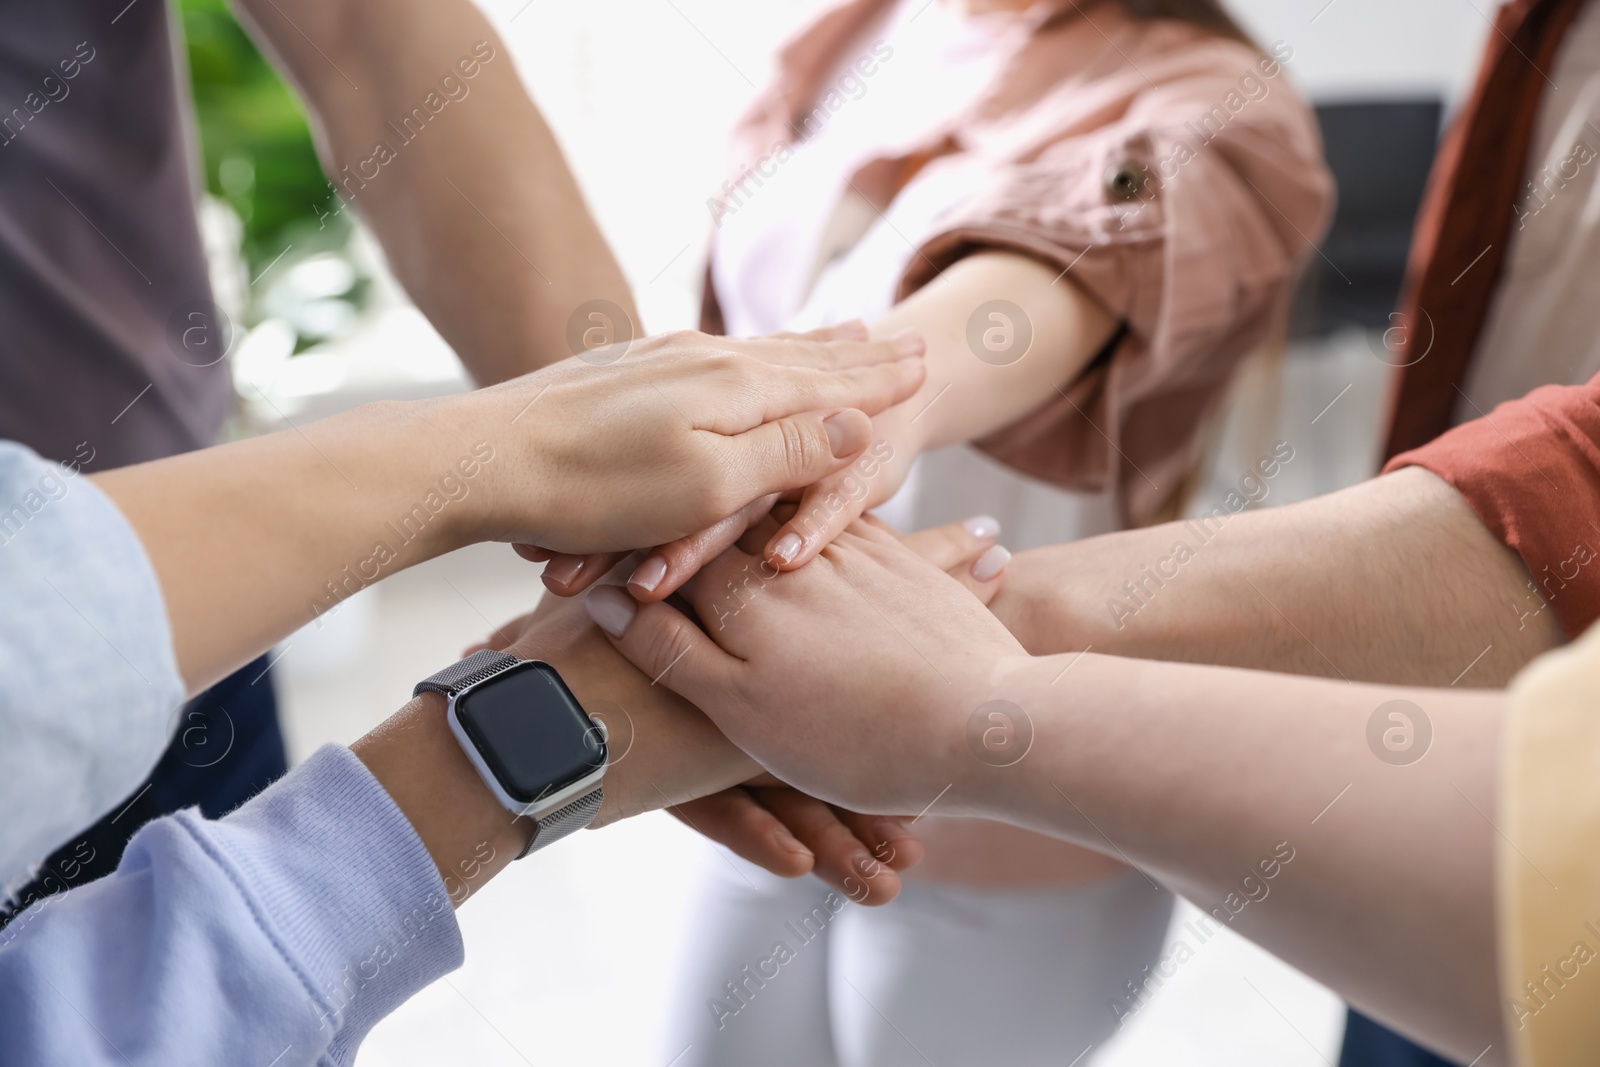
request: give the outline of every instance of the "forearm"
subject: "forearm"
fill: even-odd
[[[1054,397],[1083,370],[1115,330],[1115,321],[1058,272],[1042,262],[1013,253],[986,252],[964,258],[896,306],[872,327],[874,336],[888,336],[909,328],[925,338],[927,378],[917,394],[874,421],[883,436],[916,450],[970,441],[1007,426]]]
[[[199,691],[375,581],[458,546],[496,455],[494,444],[474,437],[443,410],[449,402],[376,404],[299,428],[93,476],[137,532],[162,587],[179,667],[190,692]]]
[[[582,303],[603,298],[621,308],[640,332],[630,292],[545,121],[525,92],[510,54],[470,0],[408,0],[379,6],[355,0],[240,0],[241,7],[303,94],[317,119],[320,148],[340,198],[371,224],[409,295],[452,345],[481,384],[502,380],[572,355],[566,340],[568,319]]]
[[[1409,468],[1322,498],[1283,507],[1163,525],[1020,553],[1009,565],[1006,586],[991,606],[1032,652],[1042,654],[1081,648],[1145,658],[1223,664],[1367,681],[1440,686],[1499,687],[1534,656],[1564,641],[1554,616],[1529,592],[1523,563],[1489,534],[1456,491],[1420,468]]]
[[[1011,767],[991,768],[961,753],[966,770],[951,797],[966,789],[986,798],[977,811],[1061,836],[1149,869],[1217,918],[1204,925],[1234,927],[1388,1022],[1405,1020],[1408,1030],[1467,1063],[1491,1044],[1502,1049],[1495,977],[1493,874],[1496,753],[1503,696],[1355,685],[1237,670],[1121,660],[1092,654],[1025,661],[1004,675],[998,690],[1027,710],[1036,734],[1025,758]],[[1412,743],[1421,746],[1424,720],[1432,726],[1427,757],[1398,767],[1380,737],[1400,722],[1383,716],[1376,743],[1370,721],[1381,704],[1398,699],[1414,701]]]

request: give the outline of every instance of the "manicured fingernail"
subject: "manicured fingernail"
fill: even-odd
[[[922,336],[910,329],[901,331],[890,338],[890,344],[893,351],[901,357],[921,356],[925,353],[926,345]]]
[[[868,326],[861,319],[855,319],[837,325],[834,329],[835,337],[839,339],[850,340],[866,340],[869,336]]]
[[[613,637],[620,638],[625,634],[637,611],[637,604],[621,589],[614,586],[599,586],[592,590],[584,600],[585,609],[593,621]]]
[[[979,582],[987,582],[998,576],[1005,568],[1013,555],[1004,546],[994,545],[980,555],[971,568],[972,577]]]
[[[628,580],[628,585],[637,587],[644,592],[653,592],[667,573],[667,562],[659,556],[652,555],[639,565]]]
[[[980,540],[986,540],[998,537],[1000,530],[1000,523],[996,518],[986,515],[979,515],[967,519],[962,522],[963,528],[974,538]]]
[[[562,557],[547,563],[542,576],[548,581],[552,581],[563,586],[571,584],[582,570],[586,561],[583,557]]]
[[[800,856],[810,858],[814,855],[809,849],[790,833],[786,830],[780,830],[775,832],[772,839],[779,849]]]
[[[842,411],[824,420],[822,424],[829,441],[831,451],[835,457],[849,456],[866,446],[871,435],[871,420],[857,411]]]
[[[790,563],[803,547],[803,539],[798,535],[792,532],[781,536],[771,549],[772,557],[783,563]]]

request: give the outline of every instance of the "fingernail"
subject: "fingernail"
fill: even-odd
[[[614,586],[601,586],[595,588],[585,597],[584,606],[591,619],[612,637],[621,638],[629,627],[637,611],[637,605],[623,590]]]
[[[835,326],[835,336],[840,339],[859,340],[868,340],[869,332],[867,325],[860,319],[855,319]]]
[[[979,515],[964,520],[961,525],[973,538],[980,540],[986,540],[998,537],[1000,530],[1000,523],[996,518],[986,515]]]
[[[822,425],[829,441],[831,451],[835,457],[849,456],[866,446],[871,434],[871,423],[869,418],[855,411],[844,411],[835,414],[824,420]]]
[[[773,836],[773,842],[782,850],[797,855],[809,858],[813,856],[812,852],[788,831],[779,829]]]
[[[889,339],[892,350],[901,357],[921,356],[925,353],[926,345],[921,335],[912,330],[908,329],[898,332]]]
[[[891,818],[877,820],[873,825],[873,832],[879,842],[891,842],[914,836],[903,821]]]
[[[790,563],[803,547],[803,539],[798,535],[792,532],[781,536],[771,549],[772,557],[783,563]]]
[[[1005,568],[1013,556],[1004,546],[994,545],[980,555],[971,568],[972,577],[979,582],[987,582],[998,576]]]
[[[639,565],[629,578],[627,584],[638,588],[645,592],[653,592],[665,576],[668,568],[665,560],[659,556],[652,555]]]
[[[583,557],[564,557],[548,562],[543,573],[544,579],[562,585],[569,585],[576,578],[583,568],[586,562]]]

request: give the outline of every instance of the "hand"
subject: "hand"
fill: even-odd
[[[899,820],[869,817],[832,807],[773,779],[764,787],[739,786],[668,810],[697,831],[772,872],[784,876],[803,874],[804,870],[790,871],[771,862],[783,856],[768,844],[787,827],[809,840],[832,840],[850,854],[823,863],[818,875],[834,886],[842,885],[837,873],[841,858],[849,871],[868,869],[873,859],[882,860],[899,872],[922,858],[922,845]],[[907,546],[969,588],[986,604],[1000,591],[1001,579],[1011,553],[994,543],[1000,527],[997,521],[984,515],[961,522],[916,533],[902,539]],[[853,829],[859,842],[882,841],[868,853],[845,837]]]
[[[922,381],[921,341],[909,336],[893,342],[772,340],[739,341],[679,332],[634,342],[620,361],[602,366],[573,358],[517,380],[447,402],[451,411],[507,454],[504,460],[482,464],[489,484],[465,516],[473,527],[467,540],[506,540],[564,552],[617,551],[667,542],[705,528],[762,496],[807,485],[846,465],[869,444],[869,417],[913,392]]]
[[[488,640],[464,651],[464,655],[485,647],[554,663],[589,713],[607,724],[612,762],[605,779],[605,802],[594,826],[664,807],[686,824],[775,874],[790,878],[813,872],[859,904],[878,905],[893,899],[900,887],[898,875],[922,857],[920,844],[898,819],[864,816],[827,806],[765,775],[700,713],[668,689],[656,685],[620,656],[574,600],[544,599],[536,610],[499,628]]]
[[[691,700],[770,772],[817,797],[863,812],[917,813],[948,791],[945,814],[982,813],[961,810],[967,776],[984,768],[967,747],[968,720],[987,698],[996,675],[1027,660],[1024,651],[981,601],[878,525],[857,522],[802,571],[779,574],[742,546],[730,549],[695,576],[682,591],[706,626],[705,632],[664,602],[641,607],[620,590],[604,587],[591,591],[585,604],[630,660]],[[777,522],[752,531],[748,543],[763,543]]]
[[[981,439],[1016,422],[1078,377],[1116,332],[1118,322],[1053,266],[1018,253],[993,251],[966,255],[899,303],[871,328],[882,337],[910,327],[926,340],[926,375],[918,393],[873,417],[870,449],[857,461],[805,487],[795,516],[783,529],[775,529],[760,554],[783,572],[801,567],[861,514],[888,499],[901,486],[916,456],[925,449]],[[630,585],[637,600],[663,600],[706,561],[721,552],[768,509],[764,506],[746,515],[744,522],[663,547],[646,560]],[[996,361],[980,356],[969,333],[974,313],[998,298],[1011,305],[1027,323],[1028,347],[1013,358]]]
[[[841,531],[871,508],[888,500],[902,485],[922,445],[908,443],[916,430],[901,406],[872,420],[872,444],[846,465],[800,490],[760,497],[713,525],[656,548],[638,566],[627,581],[630,592],[641,602],[661,601],[679,589],[699,568],[735,543],[769,514],[777,501],[799,501],[784,529],[773,532],[762,555],[780,570],[794,570],[812,558]],[[576,595],[592,582],[594,570],[587,560],[553,559],[542,577],[548,589],[562,596]],[[602,560],[608,565],[618,557]]]
[[[702,563],[721,553],[770,512],[781,494],[775,493],[757,498],[739,510],[705,528],[662,546],[634,570],[629,586],[640,600],[660,600],[674,592]],[[519,543],[512,546],[528,562],[547,562],[541,577],[548,590],[559,596],[573,596],[592,586],[632,549],[606,553],[568,554]],[[866,342],[870,335],[867,325],[857,319],[803,333],[782,332],[763,339],[818,345],[834,342]],[[767,358],[791,359],[790,346],[756,350],[753,354]],[[853,466],[873,465],[876,461],[863,453]],[[909,330],[890,338],[890,343],[909,342]],[[798,499],[802,490],[796,488],[783,496]]]

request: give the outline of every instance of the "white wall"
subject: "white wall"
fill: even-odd
[[[1284,39],[1296,49],[1292,69],[1301,85],[1316,98],[1341,98],[1421,92],[1453,98],[1465,90],[1488,31],[1495,4],[1488,0],[1229,0],[1229,7],[1264,43]]]

